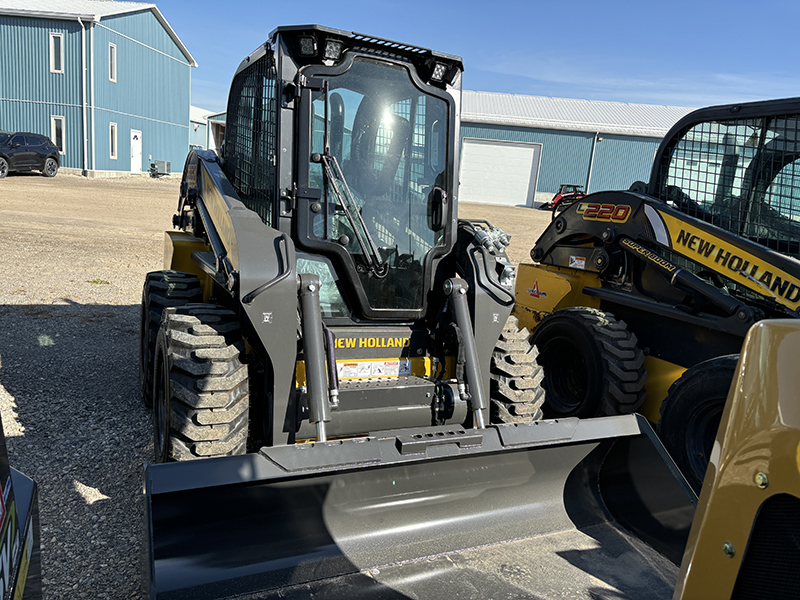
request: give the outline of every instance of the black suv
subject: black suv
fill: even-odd
[[[57,174],[60,165],[58,148],[45,136],[29,133],[18,133],[0,132],[0,178],[4,178],[10,171],[21,171],[40,170],[46,177],[53,177]]]

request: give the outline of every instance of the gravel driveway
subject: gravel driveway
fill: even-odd
[[[143,544],[143,464],[152,457],[151,420],[140,399],[138,388],[138,335],[141,286],[146,272],[162,268],[164,230],[170,228],[178,197],[179,180],[136,178],[91,180],[62,174],[53,179],[22,173],[0,181],[0,255],[4,256],[0,279],[0,413],[7,438],[11,465],[38,481],[40,494],[44,594],[46,599],[143,598],[141,576]],[[520,208],[508,208],[473,204],[460,207],[461,217],[486,218],[512,235],[511,260],[526,260],[531,246],[550,218],[550,213]]]

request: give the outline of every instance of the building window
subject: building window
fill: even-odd
[[[50,73],[64,73],[63,34],[57,33],[49,33],[49,41]]]
[[[109,133],[110,137],[109,139],[110,143],[110,158],[116,160],[117,158],[117,123],[110,123]]]
[[[117,82],[117,48],[115,44],[109,42],[109,80],[113,82]]]
[[[64,132],[64,124],[65,118],[62,116],[51,116],[51,140],[56,146],[61,154],[65,154],[64,139],[65,139]]]

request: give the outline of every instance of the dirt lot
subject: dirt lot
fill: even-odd
[[[60,174],[54,180],[35,175],[11,175],[0,182],[0,252],[4,258],[0,279],[0,410],[8,442],[11,464],[36,479],[39,485],[45,598],[138,598],[141,590],[140,557],[142,550],[142,466],[152,453],[150,417],[141,404],[138,386],[138,335],[141,286],[145,273],[162,267],[163,231],[169,227],[177,202],[179,181],[141,178],[94,180]],[[461,207],[460,216],[486,219],[513,236],[510,256],[514,262],[527,261],[530,248],[550,219],[549,213],[536,210],[472,204]]]

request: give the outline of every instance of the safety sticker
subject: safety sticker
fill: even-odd
[[[586,261],[585,257],[575,256],[569,256],[569,267],[584,270]]]
[[[348,361],[337,362],[337,369],[339,378],[343,380],[350,379],[364,379],[407,376],[411,374],[411,364],[409,359],[390,359],[388,360]]]

